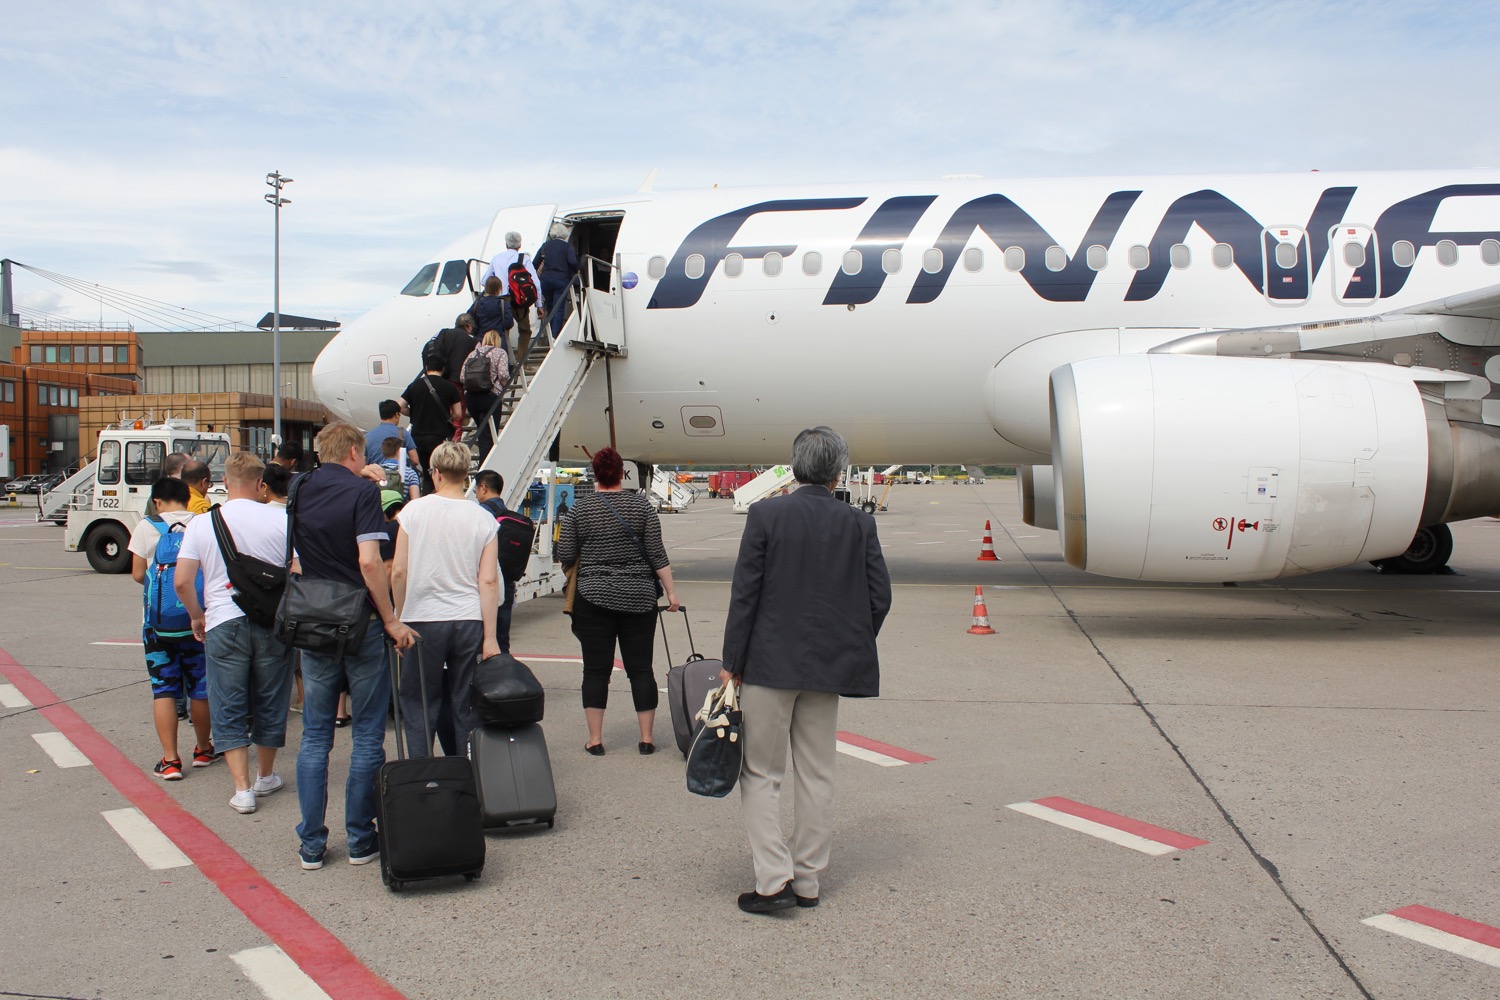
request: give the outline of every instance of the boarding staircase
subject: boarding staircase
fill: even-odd
[[[677,482],[674,472],[658,466],[653,473],[649,494],[659,511],[676,513],[684,509],[695,500],[696,494],[684,484]]]
[[[739,513],[746,513],[751,504],[791,485],[795,479],[791,465],[775,465],[733,492],[733,511]]]
[[[38,495],[39,510],[36,518],[38,522],[50,522],[61,525],[66,523],[69,510],[91,508],[98,462],[94,460],[87,463],[54,488]]]

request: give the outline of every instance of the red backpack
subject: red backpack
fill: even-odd
[[[528,308],[538,301],[538,292],[529,272],[524,265],[524,254],[519,254],[517,259],[508,269],[508,285],[513,307]]]

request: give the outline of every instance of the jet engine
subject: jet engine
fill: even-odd
[[[1242,359],[1161,354],[1103,357],[1063,365],[1051,373],[1051,434],[1057,518],[1065,560],[1092,573],[1126,579],[1210,582],[1265,579],[1311,572],[1402,554],[1420,526],[1453,518],[1455,505],[1490,505],[1500,493],[1476,487],[1459,467],[1496,454],[1494,431],[1477,425],[1461,446],[1440,405],[1424,402],[1416,371],[1386,365],[1285,359]]]

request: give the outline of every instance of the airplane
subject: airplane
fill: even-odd
[[[330,411],[363,427],[416,372],[421,344],[469,305],[473,276],[514,229],[530,252],[559,224],[584,262],[583,293],[612,301],[626,349],[605,379],[588,378],[558,437],[560,458],[575,461],[607,440],[610,398],[620,454],[642,464],[783,462],[799,429],[828,423],[848,438],[851,461],[862,466],[939,455],[956,464],[1017,465],[1025,522],[1058,531],[1066,561],[1095,574],[1134,580],[1224,582],[1269,579],[1369,561],[1397,571],[1438,572],[1452,553],[1447,522],[1500,512],[1500,172],[1325,173],[1300,174],[936,181],[638,193],[617,199],[506,209],[423,264],[410,284],[341,331],[315,361],[314,388]]]

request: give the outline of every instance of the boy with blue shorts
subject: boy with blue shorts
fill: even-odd
[[[152,771],[163,780],[182,780],[184,764],[179,754],[177,701],[185,696],[191,704],[190,715],[197,739],[192,756],[193,767],[208,767],[218,758],[211,739],[210,714],[207,697],[204,645],[188,632],[184,635],[159,633],[151,624],[149,612],[143,617],[142,634],[147,669],[152,685],[153,717],[164,754]],[[179,479],[163,478],[152,485],[147,516],[135,526],[128,547],[132,554],[132,577],[144,587],[148,600],[152,591],[149,578],[161,573],[156,562],[159,544],[166,532],[182,532],[193,515],[187,508],[191,497],[188,485]]]

